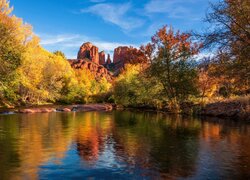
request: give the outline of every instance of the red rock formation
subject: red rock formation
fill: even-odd
[[[100,80],[103,77],[107,79],[110,83],[113,79],[113,75],[112,77],[111,71],[110,73],[104,66],[94,63],[91,61],[79,59],[77,60],[69,60],[69,62],[72,68],[77,69],[87,69],[95,76],[96,80]]]
[[[86,58],[91,60],[93,62],[97,64],[99,64],[99,57],[98,48],[91,43],[90,42],[86,42],[88,43],[85,43],[81,46],[79,51],[78,54],[77,59],[82,59]]]
[[[87,42],[82,45],[79,50],[77,60],[74,60],[70,62],[71,66],[76,69],[82,69],[84,68],[89,70],[95,75],[96,79],[100,79],[100,78],[104,77],[108,80],[111,81],[113,77],[113,75],[119,75],[119,74],[124,67],[125,64],[128,63],[135,64],[140,63],[144,63],[147,59],[145,55],[141,50],[131,47],[123,46],[117,47],[114,51],[114,57],[113,62],[112,64],[111,59],[109,53],[106,62],[105,59],[105,52],[103,51],[99,53],[98,48],[89,42]],[[115,73],[113,74],[110,73],[109,70],[111,70]]]
[[[111,64],[111,60],[110,55],[109,53],[108,56],[106,63],[107,65]]]
[[[119,47],[114,50],[113,62],[115,63],[115,64],[121,61],[124,62],[125,58],[126,55],[128,50],[129,50],[129,47],[125,46],[122,47],[122,46]]]
[[[123,67],[124,69],[125,64],[129,63],[130,64],[144,64],[146,68],[148,61],[148,60],[145,54],[142,50],[132,47],[119,47],[114,50],[114,58],[113,63],[114,61],[113,70],[115,75],[117,75],[122,71],[120,71]]]
[[[99,54],[99,64],[101,65],[105,65],[105,52],[103,51],[102,50]]]

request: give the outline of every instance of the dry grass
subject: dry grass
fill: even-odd
[[[224,102],[238,102],[245,105],[250,105],[250,95],[245,95],[247,96],[241,96],[231,97],[224,100]]]
[[[235,96],[227,98],[221,97],[220,97],[204,98],[204,100],[205,104],[209,104],[216,103],[224,102],[228,103],[233,102],[238,102],[245,105],[250,105],[250,95],[245,95],[247,96]]]
[[[243,114],[245,113],[249,114],[250,112],[250,95],[245,95],[247,96],[234,96],[229,98],[217,97],[209,98],[205,98],[202,104],[205,106],[214,104],[213,106],[218,108],[222,106],[222,107],[225,106],[229,105],[230,106],[228,107],[233,106],[237,107],[237,105],[236,106],[232,104],[239,104],[240,104],[241,110]]]

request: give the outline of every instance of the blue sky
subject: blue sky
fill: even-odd
[[[121,45],[131,45],[137,47],[149,41],[151,36],[163,25],[171,25],[176,29],[183,31],[193,30],[200,31],[204,26],[203,20],[206,12],[209,6],[209,2],[216,2],[216,0],[131,0],[129,1],[117,0],[33,0],[10,0],[14,8],[14,14],[22,18],[26,22],[32,25],[36,34],[41,38],[41,45],[50,51],[60,50],[64,52],[68,58],[76,58],[78,50],[81,44],[88,41],[93,42],[99,49],[111,54],[114,48]]]

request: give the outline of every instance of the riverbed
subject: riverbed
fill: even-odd
[[[105,179],[224,179],[250,179],[250,125],[244,122],[216,119],[203,119],[174,115],[169,115],[153,112],[118,111],[102,112],[59,112],[28,114],[16,114],[0,115],[0,179],[82,179],[86,178]]]

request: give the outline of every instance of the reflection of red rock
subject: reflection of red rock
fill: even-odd
[[[98,160],[99,146],[98,137],[92,137],[92,139],[88,140],[87,140],[83,142],[78,141],[77,144],[77,149],[78,151],[80,156],[84,159],[89,162],[96,162],[94,161]]]
[[[98,48],[91,43],[90,42],[86,42],[88,43],[85,43],[81,46],[79,51],[78,54],[77,59],[82,59],[86,58],[97,64],[99,64],[99,55]]]
[[[93,62],[86,59],[82,60],[82,59],[78,60],[69,60],[69,62],[72,68],[77,69],[87,69],[95,76],[96,80],[99,80],[104,77],[105,78],[109,81],[112,81],[113,78],[111,73],[104,67],[101,65],[94,63]]]
[[[105,118],[103,120],[103,116],[98,113],[86,113],[81,116],[84,120],[85,121],[80,121],[75,132],[76,132],[75,137],[76,143],[76,147],[79,155],[87,164],[91,166],[95,164],[98,159],[100,154],[104,151],[107,140],[106,138],[108,138],[113,125],[112,124],[113,120]]]
[[[103,51],[102,50],[99,54],[99,64],[101,65],[105,65],[105,52]]]

